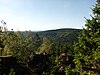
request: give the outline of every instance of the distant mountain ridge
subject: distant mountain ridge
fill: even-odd
[[[64,28],[60,29],[50,30],[43,31],[39,31],[37,32],[31,31],[31,34],[33,37],[35,33],[38,33],[41,38],[43,37],[47,37],[51,39],[53,40],[51,41],[56,41],[57,43],[59,37],[60,39],[60,40],[62,43],[71,42],[77,41],[78,37],[81,33],[82,29],[78,29],[68,28]]]
[[[42,36],[47,36],[47,35],[50,36],[50,35],[55,35],[59,33],[63,33],[64,32],[64,33],[69,33],[70,35],[71,33],[77,33],[77,32],[81,32],[82,31],[82,29],[73,29],[73,28],[62,28],[62,29],[55,29],[55,30],[46,30],[46,31],[39,31],[39,32],[35,32],[35,33],[38,33],[39,35],[42,35]],[[33,33],[34,33],[34,32]]]
[[[70,28],[62,28],[60,29],[55,29],[42,31],[35,31],[36,32],[45,32],[56,31],[70,31],[73,30],[71,31],[76,30],[83,30],[81,29]],[[34,32],[34,31],[33,31],[33,32]]]

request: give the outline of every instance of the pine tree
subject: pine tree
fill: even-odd
[[[91,19],[86,19],[86,25],[85,23],[86,28],[84,28],[82,34],[79,38],[79,40],[77,44],[76,44],[74,49],[75,53],[75,57],[74,61],[76,65],[75,71],[76,70],[78,72],[80,72],[80,74],[90,73],[89,70],[83,71],[81,70],[85,68],[82,67],[92,68],[97,69],[95,68],[100,68],[100,0],[97,0],[97,4],[95,6],[92,10],[93,10],[93,14],[95,15],[91,16],[93,18]]]
[[[43,42],[39,48],[39,53],[47,53],[48,54],[53,52],[53,45],[50,39],[46,37],[43,37]]]
[[[39,35],[37,34],[39,33],[36,33],[33,38],[34,47],[34,51],[37,51],[41,44],[41,39]]]
[[[18,54],[16,54],[19,59],[19,62],[25,63],[27,65],[29,61],[30,60],[31,60],[34,54],[34,47],[33,42],[34,42],[32,37],[29,31],[26,31],[24,35],[23,33],[23,38],[20,34],[19,38],[20,36],[19,42],[18,40],[19,46],[18,44],[19,49],[17,53]]]

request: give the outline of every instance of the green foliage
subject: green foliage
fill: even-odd
[[[30,59],[30,57],[31,59],[34,53],[34,50],[33,39],[29,32],[26,32],[26,33],[22,35],[20,32],[8,31],[3,31],[1,36],[0,39],[1,40],[3,45],[4,45],[4,48],[2,50],[2,54],[0,54],[6,56],[7,55],[11,55],[17,58],[19,62],[28,63],[28,62]]]
[[[74,29],[63,29],[47,31],[35,33],[34,36],[32,35],[33,33],[29,31],[23,32],[8,31],[6,28],[1,27],[0,30],[0,55],[5,56],[10,55],[17,58],[18,62],[19,63],[23,63],[27,64],[25,66],[29,64],[27,63],[31,60],[32,60],[35,55],[35,53],[42,54],[40,53],[44,53],[44,55],[48,55],[48,58],[50,62],[45,62],[45,61],[47,58],[44,60],[42,58],[43,62],[44,63],[40,62],[39,63],[36,67],[32,69],[33,71],[38,70],[42,70],[40,71],[44,70],[43,71],[42,75],[50,75],[48,74],[53,75],[61,73],[59,71],[59,69],[60,67],[58,63],[59,61],[59,57],[61,53],[66,53],[71,55],[72,54],[73,56],[73,45],[72,47],[73,43],[77,40],[77,37],[79,33],[82,30]],[[41,65],[43,64],[46,63],[50,69],[47,69],[47,67],[45,72],[44,69],[45,71],[44,66],[45,65]],[[9,75],[13,75],[15,73],[13,69],[11,69],[11,71]],[[70,68],[67,70],[71,70]],[[38,56],[37,60],[39,58]],[[36,62],[36,57],[35,60]],[[95,54],[94,56],[96,56]],[[97,57],[96,59],[98,59]],[[28,67],[30,66],[26,66]],[[64,71],[63,72],[64,74]]]
[[[20,46],[21,46],[19,50],[19,53],[17,54],[21,54],[17,56],[21,59],[19,60],[24,60],[22,61],[28,63],[31,58],[33,57],[34,51],[33,39],[29,32],[26,31],[26,32],[22,38],[21,36],[21,40],[20,44],[21,42]]]
[[[74,71],[74,69],[73,69],[69,66],[68,65],[65,69],[65,74],[68,75],[79,75],[79,73]]]
[[[84,70],[81,72],[82,67],[96,68],[100,68],[100,63],[99,65],[100,59],[100,55],[99,57],[100,49],[100,34],[99,36],[100,32],[100,3],[99,5],[100,1],[98,0],[99,2],[98,1],[94,9],[93,10],[94,16],[90,16],[93,18],[91,19],[87,19],[86,24],[85,23],[86,28],[84,29],[83,30],[82,34],[79,38],[78,44],[77,42],[74,49],[74,55],[75,53],[74,58],[75,58],[74,61],[76,65],[76,69],[75,67],[76,72],[80,72],[80,74],[86,74],[90,72],[88,70],[84,71]],[[91,71],[90,73],[92,74]]]
[[[41,44],[41,39],[39,35],[37,34],[39,33],[35,33],[33,38],[34,50],[36,53]]]
[[[53,45],[52,47],[52,43],[47,37],[43,37],[43,42],[39,48],[39,54],[42,53],[52,53],[53,50],[52,49]]]
[[[10,75],[15,75],[14,69],[12,67],[9,74]]]

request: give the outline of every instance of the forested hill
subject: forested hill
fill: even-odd
[[[33,34],[38,33],[41,37],[45,36],[46,37],[51,37],[60,36],[58,35],[62,36],[64,33],[69,34],[74,36],[76,33],[77,35],[83,30],[81,29],[76,29],[68,28],[64,28],[62,29],[58,29],[52,30],[40,31],[31,31],[31,35],[35,35]],[[63,34],[62,35],[62,33],[63,33]]]
[[[72,28],[68,29],[70,28],[64,28],[66,29],[62,29],[50,30],[37,32],[40,34],[38,35],[46,36],[50,36],[61,35],[61,33],[66,33],[70,34],[80,32],[82,30],[80,29],[70,29]]]
[[[72,42],[76,41],[78,36],[79,36],[82,30],[80,29],[64,28],[63,29],[59,29],[51,30],[43,31],[35,32],[31,32],[31,35],[35,35],[33,34],[38,33],[40,37],[47,37],[51,39],[53,40],[51,41],[55,41],[60,40],[64,43],[65,42],[70,42],[68,41]]]

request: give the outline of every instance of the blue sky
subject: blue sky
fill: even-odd
[[[91,7],[93,6],[91,5],[95,5],[95,0],[0,0],[0,21],[3,20],[7,23],[7,26],[9,30],[11,29],[23,31],[28,30],[34,31],[47,30],[63,28],[79,28],[77,29],[84,27],[85,21],[84,17],[89,18],[90,18],[90,14],[92,14],[92,12],[90,8]]]

